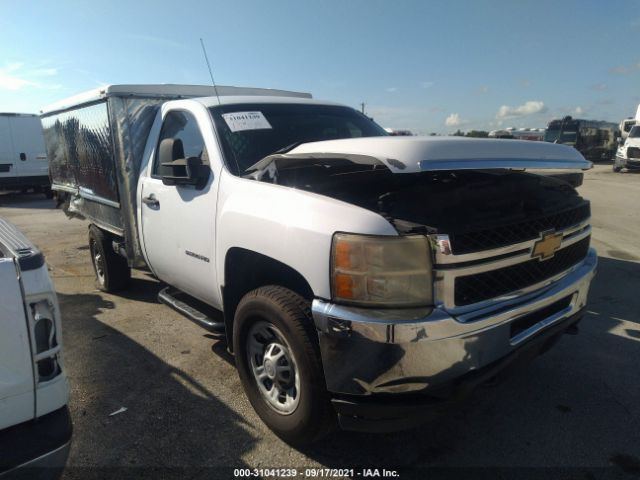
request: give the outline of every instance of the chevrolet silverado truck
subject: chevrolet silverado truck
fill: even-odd
[[[350,430],[386,431],[412,427],[432,410],[545,350],[565,332],[573,332],[584,311],[598,257],[590,245],[590,205],[565,181],[536,174],[535,170],[589,169],[591,165],[575,148],[551,143],[462,138],[392,137],[370,119],[348,106],[313,100],[309,94],[261,89],[167,85],[112,85],[59,102],[41,112],[54,189],[67,195],[66,212],[89,219],[88,243],[99,286],[107,292],[127,288],[132,268],[147,268],[165,284],[158,298],[205,328],[225,336],[247,396],[258,415],[280,437],[294,444],[314,441],[336,424]]]
[[[56,296],[42,253],[8,221],[0,219],[0,478],[55,478],[62,471],[68,454],[71,436],[71,424],[67,406],[69,389],[63,367],[60,315]]]

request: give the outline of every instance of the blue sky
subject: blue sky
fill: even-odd
[[[63,1],[49,2],[0,0],[5,7],[0,22],[0,111],[37,112],[48,103],[109,83],[175,83],[208,84],[210,80],[198,38],[203,37],[218,84],[280,88],[311,92],[317,98],[341,102],[358,108],[364,101],[366,112],[384,127],[407,128],[422,133],[517,126],[542,127],[552,118],[564,115],[619,122],[624,117],[634,115],[640,100],[640,0],[584,1],[534,1],[318,0],[134,1]]]

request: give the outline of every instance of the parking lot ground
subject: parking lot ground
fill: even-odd
[[[640,476],[640,205],[640,174],[612,172],[610,165],[598,165],[586,174],[580,193],[592,201],[593,243],[600,255],[599,272],[593,284],[588,311],[576,336],[566,336],[551,350],[526,368],[495,387],[480,389],[458,408],[412,431],[383,435],[337,432],[318,444],[299,451],[282,442],[263,425],[246,399],[224,341],[212,336],[157,301],[160,284],[145,272],[135,271],[131,289],[118,296],[97,291],[87,246],[87,222],[69,219],[41,195],[0,194],[0,215],[14,223],[44,251],[58,293],[63,317],[64,361],[70,383],[74,436],[65,478],[233,478],[233,468],[297,468],[300,473],[306,467],[359,468],[397,468],[405,479],[415,473],[424,478],[455,475],[515,478],[521,473],[541,478],[619,478]]]

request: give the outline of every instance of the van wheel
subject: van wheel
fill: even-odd
[[[252,291],[243,297],[236,310],[233,333],[233,342],[237,369],[246,394],[254,409],[266,425],[287,443],[300,445],[311,443],[326,435],[336,424],[335,415],[331,407],[325,385],[317,337],[311,316],[309,303],[296,293],[280,286],[265,286]]]
[[[612,169],[614,170],[612,171],[617,173],[620,172],[622,168],[621,167],[616,165],[617,164],[614,164]]]
[[[89,229],[89,246],[92,262],[100,290],[108,292],[114,292],[125,289],[129,285],[131,272],[126,259],[116,253],[112,247],[112,236],[92,224]]]
[[[45,188],[43,192],[46,198],[49,199],[53,199],[54,195],[54,193],[52,189],[48,187],[46,188]]]

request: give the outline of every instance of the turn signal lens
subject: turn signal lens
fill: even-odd
[[[333,301],[355,304],[366,306],[393,306],[398,307],[429,306],[433,303],[432,271],[431,252],[429,242],[425,236],[372,236],[338,233],[333,236],[331,273]]]

